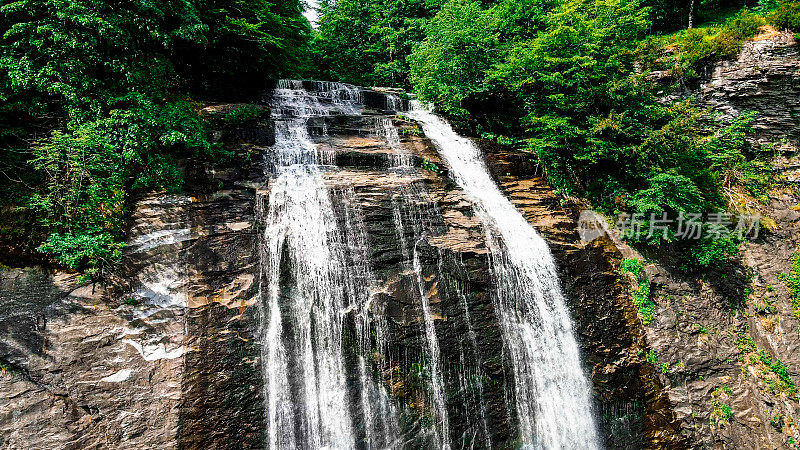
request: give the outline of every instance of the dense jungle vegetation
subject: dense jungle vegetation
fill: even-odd
[[[800,31],[800,1],[770,0],[746,5],[740,0],[322,0],[317,30],[304,18],[302,0],[129,0],[20,0],[0,2],[0,221],[0,241],[9,255],[38,252],[57,264],[94,273],[120,257],[124,238],[124,219],[132,196],[147,189],[179,190],[182,178],[176,160],[189,155],[210,161],[225,160],[225,152],[210,142],[208,126],[198,113],[202,101],[252,99],[278,77],[308,77],[405,88],[432,103],[465,132],[532,155],[558,190],[586,197],[604,212],[668,213],[720,211],[731,206],[731,193],[758,201],[772,174],[745,138],[753,116],[720,126],[689,101],[666,103],[659,100],[672,87],[651,82],[646,74],[659,69],[674,86],[693,86],[712,62],[735,55],[742,43],[767,25]],[[675,244],[695,261],[712,264],[735,252],[737,243],[729,238]],[[643,244],[663,245],[677,240],[672,230]]]

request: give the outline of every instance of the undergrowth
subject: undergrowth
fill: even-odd
[[[705,27],[687,29],[670,35],[662,36],[654,36],[644,41],[637,51],[647,70],[666,70],[670,76],[680,83],[691,82],[701,77],[707,67],[720,60],[735,57],[746,40],[756,35],[763,26],[767,25],[767,21],[764,17],[745,8],[738,14],[719,24],[711,24]]]

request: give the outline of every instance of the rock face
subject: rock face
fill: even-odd
[[[0,327],[3,336],[0,357],[4,368],[0,384],[2,443],[5,448],[95,448],[258,447],[261,440],[260,376],[251,357],[253,319],[246,306],[255,301],[253,268],[256,264],[253,220],[254,188],[247,186],[248,165],[235,169],[219,170],[212,179],[189,177],[189,188],[183,195],[150,195],[138,201],[133,216],[128,252],[113,276],[104,283],[79,287],[77,276],[29,269],[2,272]],[[221,186],[212,192],[206,186]]]
[[[623,256],[616,244],[607,238],[599,239],[591,243],[582,242],[578,233],[577,221],[584,206],[575,200],[563,201],[537,172],[537,167],[523,154],[506,152],[489,142],[481,141],[495,179],[514,204],[548,242],[557,262],[573,315],[587,369],[591,375],[607,448],[633,449],[646,447],[675,448],[685,444],[654,366],[646,363],[642,356],[647,350],[644,331],[627,289],[625,280],[620,278],[618,268]]]
[[[797,143],[800,136],[800,48],[792,35],[773,31],[748,41],[737,59],[718,63],[709,79],[694,93],[700,104],[720,113],[724,121],[748,111],[757,111],[754,139],[762,145],[773,145],[778,150],[772,164],[781,175],[766,204],[755,206],[760,214],[775,222],[757,238],[744,243],[739,261],[701,274],[682,273],[669,255],[647,255],[651,265],[646,268],[657,309],[653,322],[641,328],[640,343],[647,365],[654,366],[661,416],[666,420],[645,432],[652,447],[724,448],[794,448],[800,440],[800,431],[795,423],[800,405],[794,384],[800,382],[799,323],[780,273],[789,273],[792,255],[800,240]],[[669,439],[670,445],[657,443],[665,434],[679,434],[680,439]],[[618,252],[636,253],[622,245],[616,245]]]
[[[759,140],[777,142],[787,138],[794,140],[800,139],[800,48],[791,32],[777,32],[773,30],[746,42],[736,60],[721,62],[714,68],[708,81],[700,86],[699,92],[694,92],[702,104],[723,115],[722,118],[738,117],[742,112],[753,111],[758,113],[754,125]]]

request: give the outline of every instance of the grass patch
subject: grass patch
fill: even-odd
[[[712,393],[712,406],[713,408],[710,419],[712,423],[719,424],[723,424],[727,423],[732,415],[732,408],[724,402],[732,393],[731,388],[725,386],[715,389]]]
[[[796,386],[792,379],[789,377],[787,368],[781,360],[777,358],[773,358],[769,353],[764,350],[759,350],[759,360],[765,365],[768,370],[777,376],[777,380],[769,384],[778,391],[786,394],[791,397],[795,396],[797,392]]]
[[[771,392],[784,394],[788,397],[793,399],[797,397],[797,388],[794,382],[788,374],[788,370],[783,362],[779,359],[774,357],[767,351],[763,349],[758,349],[754,342],[750,336],[748,326],[738,330],[733,331],[736,336],[736,343],[739,354],[739,361],[743,364],[744,368],[752,366],[758,369],[759,376],[759,380],[763,382]]]

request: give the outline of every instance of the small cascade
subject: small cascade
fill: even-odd
[[[411,170],[413,159],[411,153],[401,145],[400,137],[398,128],[394,125],[392,117],[379,117],[375,119],[375,128],[378,132],[379,136],[385,139],[388,145],[392,151],[389,156],[389,160],[390,168],[398,169]]]
[[[289,117],[300,118],[321,117],[335,115],[359,115],[362,111],[363,99],[362,89],[348,84],[316,81],[281,80],[273,91],[271,106],[276,117]],[[309,91],[315,94],[310,96]]]
[[[456,181],[476,202],[478,212],[486,225],[488,245],[491,251],[493,276],[497,285],[496,304],[506,346],[513,364],[516,404],[520,438],[525,447],[547,449],[600,448],[593,413],[590,386],[581,366],[578,347],[566,303],[561,290],[554,261],[546,243],[497,187],[483,161],[481,151],[470,141],[456,134],[448,124],[416,103],[409,115],[421,124],[425,133],[435,144],[446,161]]]
[[[386,94],[386,110],[393,111],[403,111],[403,99],[396,95],[392,94]]]

